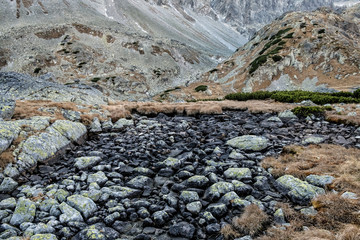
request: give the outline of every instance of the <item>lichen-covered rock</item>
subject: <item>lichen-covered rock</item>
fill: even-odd
[[[231,192],[229,192],[224,195],[220,200],[219,202],[223,203],[227,205],[231,205],[232,201],[236,199],[239,199],[239,196],[233,191]]]
[[[67,202],[69,205],[77,210],[82,213],[82,214],[86,219],[90,217],[97,209],[97,205],[89,198],[79,195],[73,195],[67,198]]]
[[[40,224],[34,224],[27,228],[25,232],[24,231],[24,235],[29,236],[37,234],[45,234],[54,233],[55,231],[55,230],[52,226],[42,223],[38,223]]]
[[[59,207],[62,213],[60,216],[60,222],[63,223],[67,223],[71,221],[76,221],[83,222],[83,219],[80,213],[75,209],[71,207],[67,204],[63,202],[63,203],[60,204]]]
[[[303,145],[308,144],[317,144],[322,143],[325,139],[324,137],[320,136],[307,136],[309,137],[305,137],[302,141],[302,143]]]
[[[120,235],[117,231],[102,224],[96,224],[87,227],[81,231],[75,236],[71,239],[76,240],[90,240],[88,239],[95,240],[108,240],[117,239],[121,236]]]
[[[6,121],[4,121],[0,119],[0,153],[1,153],[7,149],[11,144],[18,136],[21,130],[21,129],[16,122]]]
[[[234,186],[232,183],[224,182],[217,182],[219,183],[215,183],[207,189],[205,194],[206,198],[210,200],[210,201],[218,199],[224,194],[225,194],[234,190]]]
[[[123,118],[121,119],[120,119],[113,125],[113,129],[121,129],[127,126],[132,126],[134,125],[134,121],[132,119],[130,120]]]
[[[18,185],[18,183],[11,178],[9,177],[5,177],[0,185],[0,193],[10,193],[14,190],[15,190]]]
[[[76,111],[69,110],[63,109],[62,112],[63,116],[68,120],[76,122],[74,121],[80,121],[81,119],[80,112]]]
[[[199,196],[197,192],[193,191],[182,191],[180,195],[180,201],[181,199],[184,203],[188,204],[186,203],[194,202],[199,200]]]
[[[11,209],[11,210],[15,208],[16,206],[16,199],[14,198],[9,198],[2,200],[0,203],[0,209]]]
[[[95,117],[92,122],[90,126],[90,132],[97,133],[102,131],[101,124],[98,118],[96,117]]]
[[[78,142],[85,134],[86,136],[87,131],[86,127],[82,124],[77,122],[73,122],[65,120],[57,120],[57,121],[53,123],[51,127],[58,131],[61,134],[71,141],[76,142]]]
[[[231,206],[234,208],[240,209],[244,209],[247,206],[251,205],[251,202],[243,199],[238,198],[234,199],[231,203]]]
[[[99,185],[103,185],[108,179],[105,174],[104,172],[100,171],[97,172],[93,174],[88,175],[87,179],[87,183],[97,183]]]
[[[326,193],[324,189],[323,189],[310,184],[305,181],[303,181],[290,175],[284,175],[276,180],[276,186],[279,190],[280,191],[288,195],[292,201],[296,203],[305,205],[309,203],[309,201],[315,197],[317,195]]]
[[[192,239],[194,235],[196,229],[195,228],[193,225],[186,222],[181,222],[175,224],[170,227],[169,232],[170,235],[176,237],[183,237],[188,239]]]
[[[14,100],[10,99],[5,99],[0,97],[0,118],[7,120],[11,119],[14,113],[16,104]]]
[[[252,178],[252,174],[249,168],[229,168],[224,172],[224,176],[228,179],[234,179],[239,181],[243,180],[247,180]]]
[[[141,190],[118,186],[113,186],[109,187],[105,187],[100,190],[104,193],[106,193],[115,198],[123,199],[126,198],[131,198],[139,196],[142,192]]]
[[[138,176],[132,179],[128,182],[125,184],[129,187],[139,189],[143,189],[148,186],[148,187],[152,187],[153,185],[153,180],[150,178],[146,176]]]
[[[57,240],[57,237],[53,234],[35,234],[37,235],[33,235],[30,239],[31,240]]]
[[[279,113],[278,116],[281,119],[297,119],[298,117],[290,110],[286,110],[284,111]]]
[[[286,223],[285,216],[283,210],[280,208],[276,210],[274,214],[274,221],[278,224],[282,224]]]
[[[311,184],[320,187],[325,187],[327,185],[331,184],[334,180],[335,178],[331,176],[327,175],[321,175],[323,176],[315,175],[308,175],[305,180]]]
[[[209,179],[207,177],[200,175],[196,175],[189,178],[188,178],[186,182],[187,186],[197,188],[203,188],[207,186],[209,182]]]
[[[31,222],[34,220],[36,212],[36,207],[35,203],[34,203],[28,199],[22,197],[20,198],[19,198],[13,215],[12,216],[10,222],[10,224],[17,226],[24,222]]]
[[[237,137],[227,141],[227,144],[235,148],[236,148],[247,151],[261,151],[268,147],[269,143],[268,139],[265,138],[265,137],[250,135],[246,135],[238,137]]]
[[[175,169],[179,169],[181,167],[182,163],[182,161],[176,158],[168,157],[170,158],[168,158],[162,162],[166,167],[169,167]]]
[[[227,213],[227,208],[225,204],[221,203],[213,203],[215,204],[211,204],[205,209],[209,212],[213,214],[212,215],[218,218],[222,217],[223,216]]]
[[[45,211],[48,212],[51,208],[51,207],[55,205],[59,205],[59,204],[56,200],[52,198],[49,198],[44,200],[40,203],[39,208],[41,211]]]
[[[75,163],[74,165],[77,169],[82,170],[86,169],[90,167],[94,166],[102,160],[100,157],[96,156],[90,156],[88,157],[80,157],[75,159]]]
[[[160,227],[166,224],[170,217],[168,213],[165,211],[156,211],[158,212],[154,212],[154,215],[153,213],[152,217],[156,226]]]
[[[191,213],[195,215],[199,214],[202,208],[202,205],[200,201],[197,201],[189,203],[186,205],[186,209]]]

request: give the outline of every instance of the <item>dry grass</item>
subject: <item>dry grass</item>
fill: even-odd
[[[1,153],[0,156],[0,168],[4,169],[7,165],[7,164],[12,163],[16,162],[15,161],[13,154],[13,150],[9,149],[7,149],[7,150]]]
[[[241,236],[232,226],[233,225],[228,224],[226,225],[225,226],[221,228],[220,232],[224,237],[227,240],[233,239],[237,238]]]
[[[339,191],[352,191],[360,194],[360,149],[352,148],[347,149],[347,148],[341,146],[326,144],[322,144],[320,145],[311,145],[306,147],[293,145],[285,147],[282,154],[278,157],[268,157],[263,160],[262,167],[266,168],[272,168],[272,174],[277,177],[287,174],[289,174],[302,179],[311,174],[326,175],[324,174],[334,176],[336,179],[331,187],[332,187]]]
[[[249,235],[254,236],[260,233],[264,230],[265,227],[269,220],[269,216],[264,212],[256,205],[252,204],[252,205],[247,206],[244,210],[243,214],[239,217],[235,217],[232,222],[233,227],[240,233],[244,235]]]

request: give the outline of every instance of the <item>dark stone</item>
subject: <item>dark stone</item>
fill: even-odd
[[[191,239],[193,238],[195,232],[195,228],[193,225],[186,222],[181,222],[171,226],[169,230],[169,234],[172,236],[179,237],[183,237]]]

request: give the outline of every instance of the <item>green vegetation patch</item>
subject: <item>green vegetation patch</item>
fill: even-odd
[[[201,86],[197,86],[195,89],[196,92],[205,91],[208,89],[208,86],[204,85],[199,85]]]
[[[244,101],[254,99],[262,100],[265,99],[272,99],[280,102],[295,103],[300,102],[306,100],[310,100],[316,104],[320,104],[321,105],[325,104],[344,103],[360,103],[360,90],[355,91],[354,93],[348,92],[324,93],[296,90],[298,91],[276,91],[272,92],[262,91],[250,93],[236,93],[225,96],[225,99],[232,100]]]
[[[290,33],[283,37],[288,39],[293,38],[294,32]]]
[[[278,55],[274,55],[273,57],[272,55],[272,58],[274,62],[278,62],[282,60],[282,57]]]
[[[325,29],[320,29],[318,32],[318,34],[322,34],[325,33]]]
[[[264,65],[262,64],[266,63],[267,59],[268,56],[266,55],[262,55],[258,57],[252,62],[250,63],[251,67],[249,71],[250,75],[251,74],[257,70],[259,66]]]
[[[319,116],[323,116],[326,110],[327,111],[331,111],[332,109],[331,107],[327,106],[301,106],[293,109],[292,112],[299,117],[306,117],[312,115]]]
[[[95,83],[101,80],[101,78],[97,77],[94,78],[90,80]]]

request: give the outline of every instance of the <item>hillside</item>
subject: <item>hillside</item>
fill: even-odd
[[[360,87],[360,40],[359,22],[360,4],[339,13],[334,12],[326,7],[313,12],[294,12],[283,15],[271,24],[264,27],[245,45],[237,50],[235,54],[215,68],[204,74],[199,82],[173,94],[173,97],[188,98],[220,97],[228,93],[242,91],[248,92],[262,90],[294,90],[299,89],[313,91],[320,91],[353,90]],[[201,94],[195,93],[194,88],[199,85],[206,85],[210,87],[209,91]]]

